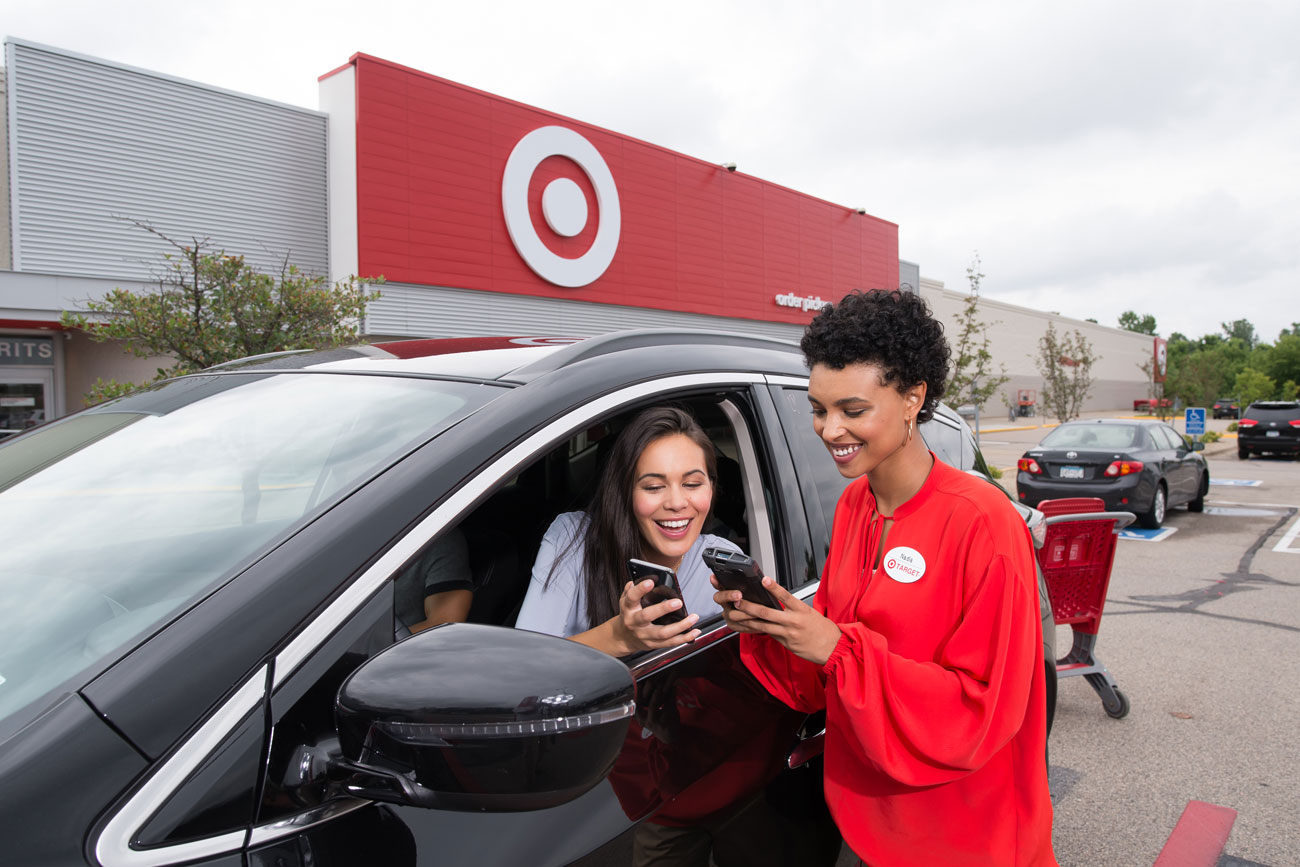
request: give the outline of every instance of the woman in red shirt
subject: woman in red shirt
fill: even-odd
[[[738,591],[716,593],[730,626],[742,634],[742,659],[770,692],[796,709],[827,711],[824,784],[828,804],[849,846],[868,865],[1056,865],[1051,846],[1051,808],[1045,764],[1045,690],[1040,617],[1032,546],[1026,528],[1008,498],[987,482],[938,461],[914,428],[929,419],[944,388],[950,354],[940,325],[914,294],[879,290],[852,293],[814,318],[801,343],[809,369],[813,424],[843,476],[854,478],[837,505],[826,569],[811,607],[795,598],[769,576],[763,582],[785,607],[781,612],[742,601]]]

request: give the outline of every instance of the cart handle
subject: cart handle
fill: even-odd
[[[1045,523],[1048,527],[1056,523],[1086,521],[1101,521],[1105,520],[1114,521],[1113,531],[1117,532],[1127,527],[1136,520],[1136,516],[1130,512],[1086,512],[1084,513],[1072,513],[1050,516],[1045,519]]]

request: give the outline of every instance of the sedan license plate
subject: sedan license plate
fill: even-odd
[[[1275,430],[1270,430],[1266,432],[1266,437],[1276,437],[1280,436],[1280,432]]]
[[[1084,478],[1084,468],[1076,466],[1061,466],[1059,474],[1059,478],[1070,479],[1080,479]]]

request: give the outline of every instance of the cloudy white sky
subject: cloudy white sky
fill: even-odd
[[[926,2],[600,2],[332,2],[0,0],[0,30],[9,35],[296,105],[317,107],[316,78],[361,51],[712,161],[735,161],[744,172],[899,223],[901,257],[920,263],[922,274],[962,290],[973,253],[982,257],[985,296],[1110,325],[1127,309],[1155,315],[1162,335],[1218,333],[1221,322],[1247,317],[1266,341],[1300,318],[1300,9],[1294,0],[1232,4],[1204,2]]]

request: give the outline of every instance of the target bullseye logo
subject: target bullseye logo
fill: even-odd
[[[519,140],[507,161],[502,182],[502,201],[507,230],[515,247],[528,266],[542,278],[556,285],[572,288],[588,285],[600,277],[614,259],[621,230],[621,213],[616,185],[607,165],[595,147],[580,134],[564,127],[548,126],[535,129]],[[599,214],[595,239],[585,254],[571,259],[557,255],[543,243],[533,223],[528,204],[529,184],[540,162],[552,156],[563,156],[581,167],[594,188]],[[542,210],[547,226],[558,235],[571,238],[582,232],[589,219],[586,197],[575,182],[567,178],[557,178],[547,185],[542,194]]]

